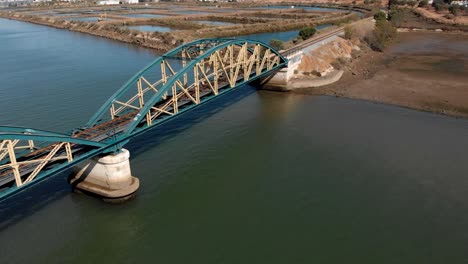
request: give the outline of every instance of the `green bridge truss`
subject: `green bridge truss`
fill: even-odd
[[[278,51],[263,43],[251,40],[233,39],[201,39],[180,46],[164,54],[137,73],[103,104],[84,126],[68,134],[64,134],[34,129],[0,126],[0,201],[19,191],[52,175],[70,168],[78,163],[101,154],[119,151],[131,138],[208,101],[256,79],[266,77],[287,65],[287,61]]]

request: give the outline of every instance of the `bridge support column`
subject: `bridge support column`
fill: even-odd
[[[139,187],[139,180],[131,175],[129,159],[130,155],[128,150],[123,149],[120,153],[103,156],[101,155],[81,163],[74,168],[74,174],[70,181],[73,187],[79,190],[98,195],[108,201],[119,201],[131,197]]]

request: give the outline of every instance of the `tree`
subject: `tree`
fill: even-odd
[[[306,27],[299,31],[298,38],[305,40],[311,37],[316,33],[316,29],[313,27]]]
[[[275,49],[278,50],[283,50],[284,48],[284,44],[281,40],[273,39],[271,41],[270,39],[269,45]]]

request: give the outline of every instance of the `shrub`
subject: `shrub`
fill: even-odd
[[[447,7],[444,3],[440,2],[433,2],[433,6],[437,12],[439,12],[443,11],[447,9]]]
[[[392,8],[389,13],[389,20],[391,21],[392,25],[396,27],[400,27],[403,22],[404,22],[405,18],[405,11],[401,9],[397,8]]]
[[[381,20],[385,20],[387,19],[387,15],[384,12],[380,11],[374,15],[374,19],[377,21]]]
[[[388,44],[394,37],[396,34],[396,29],[389,21],[381,20],[382,21],[377,21],[374,31],[365,38],[366,41],[373,50],[379,51],[383,51]]]
[[[428,4],[428,0],[423,0],[419,2],[418,6],[421,7],[426,7]]]
[[[458,6],[450,5],[448,9],[450,13],[456,16],[460,14],[461,9]]]
[[[276,39],[272,39],[269,43],[270,46],[277,50],[283,50],[284,48],[284,43],[281,41]]]
[[[450,14],[446,14],[444,17],[448,19],[454,19],[455,17],[453,14],[449,13]]]
[[[354,59],[358,58],[358,56],[359,58],[362,52],[361,50],[353,49],[351,53],[351,57]]]
[[[321,73],[316,70],[314,70],[309,73],[312,75],[314,75],[318,77],[321,77]]]
[[[344,31],[345,35],[345,39],[348,39],[349,40],[354,38],[355,36],[355,30],[351,27],[353,26],[348,25],[346,27],[345,25]]]
[[[372,14],[372,16],[373,16],[382,10],[379,9],[381,8],[376,7],[372,7],[371,12],[370,10],[370,14]]]
[[[124,28],[120,28],[119,31],[120,34],[129,34],[130,33],[130,29],[126,27],[122,27]]]
[[[336,60],[331,63],[331,66],[337,70],[339,70],[343,69],[346,64],[347,64],[348,61],[349,60],[343,57],[338,57]]]
[[[298,35],[298,38],[305,40],[311,37],[316,33],[316,29],[313,27],[308,27],[301,30],[300,31]]]

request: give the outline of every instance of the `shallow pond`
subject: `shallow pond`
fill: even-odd
[[[169,15],[153,14],[135,13],[133,14],[124,14],[119,16],[122,16],[132,18],[159,18],[166,17]]]
[[[305,6],[291,6],[279,5],[276,5],[272,6],[264,6],[254,8],[256,9],[302,9],[310,11],[314,11],[333,12],[344,12],[348,11],[344,9],[328,8],[321,7]]]
[[[198,15],[205,14],[214,14],[210,12],[198,11],[174,11],[171,13],[176,14],[200,14]]]
[[[233,25],[234,23],[218,21],[196,21],[197,23],[211,25],[218,26],[222,26]]]
[[[172,29],[168,27],[151,25],[139,25],[135,26],[128,26],[127,28],[141,31],[148,32],[168,32],[172,31]]]
[[[99,17],[95,16],[96,17],[77,17],[67,18],[66,20],[76,21],[89,22],[98,22]],[[105,19],[108,20],[110,19]]]

